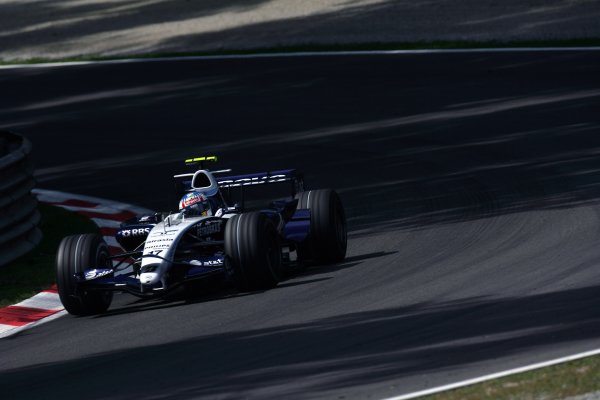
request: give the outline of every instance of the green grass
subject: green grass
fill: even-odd
[[[418,42],[378,43],[324,45],[314,44],[280,47],[222,50],[203,52],[177,52],[134,54],[118,56],[84,56],[61,58],[39,58],[8,60],[1,60],[0,65],[29,64],[36,64],[56,62],[101,61],[127,59],[161,58],[176,57],[207,56],[285,53],[340,51],[398,50],[441,49],[505,48],[515,48],[538,47],[548,48],[559,47],[600,47],[600,38],[592,38],[588,39],[555,40],[525,41],[440,41]]]
[[[422,397],[423,400],[478,400],[482,399],[513,400],[524,400],[559,399],[594,392],[600,390],[600,357],[595,356],[519,374],[444,392],[434,395]]]
[[[45,205],[40,205],[41,219],[40,227],[44,236],[41,242],[33,251],[10,264],[4,267],[0,267],[0,308],[19,302],[32,296],[40,291],[49,288],[55,281],[55,257],[58,246],[63,237],[73,234],[98,232],[96,225],[90,220],[84,217],[57,207]]]

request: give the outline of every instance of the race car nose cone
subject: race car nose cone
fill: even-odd
[[[159,277],[157,273],[153,272],[149,272],[145,273],[140,274],[140,282],[144,284],[153,284],[157,282]]]

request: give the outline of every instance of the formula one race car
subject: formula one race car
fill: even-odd
[[[178,212],[139,216],[122,224],[115,237],[125,250],[123,254],[109,255],[108,246],[97,233],[64,237],[58,249],[56,265],[58,291],[63,305],[68,312],[75,315],[87,315],[105,312],[111,304],[113,291],[126,292],[142,298],[154,298],[171,292],[177,288],[195,287],[191,284],[215,276],[243,291],[275,287],[287,270],[313,264],[337,263],[345,258],[347,243],[346,218],[339,196],[332,189],[304,190],[303,176],[297,170],[282,170],[234,176],[219,176],[232,170],[210,171],[204,168],[205,161],[216,161],[216,156],[188,159],[185,164],[200,168],[193,173],[175,175],[178,195],[182,195]],[[245,196],[249,190],[274,185],[291,185],[286,197],[270,201],[267,207],[252,211],[247,210]],[[241,201],[235,204],[231,203],[236,196]]]

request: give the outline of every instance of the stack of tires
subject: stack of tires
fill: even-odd
[[[26,138],[9,132],[0,131],[0,267],[9,263],[31,251],[41,241],[42,235],[38,227],[40,215],[37,209],[37,200],[30,194],[35,185],[33,174],[33,167],[30,157],[32,145]]]

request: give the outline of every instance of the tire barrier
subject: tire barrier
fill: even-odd
[[[30,141],[23,137],[7,131],[0,131],[0,268],[31,251],[41,240],[42,234],[38,227],[40,220],[40,215],[37,209],[37,199],[30,193],[36,184],[33,176],[33,166],[30,157],[32,147]]]

